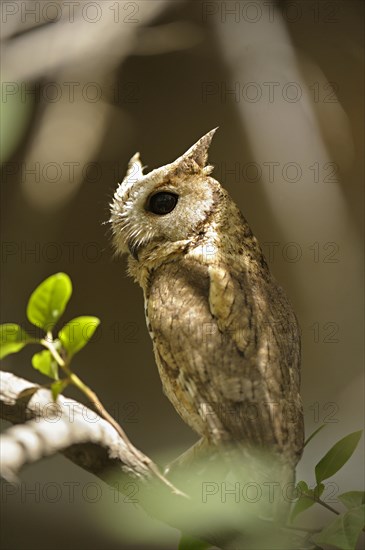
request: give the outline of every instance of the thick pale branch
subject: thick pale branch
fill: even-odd
[[[10,373],[0,372],[0,388],[1,417],[20,426],[12,426],[1,438],[1,459],[2,475],[8,479],[14,479],[24,465],[39,460],[43,457],[61,452],[81,467],[97,475],[117,465],[126,474],[138,479],[148,481],[152,477],[148,466],[150,459],[121,438],[112,426],[87,407],[71,399],[59,396],[57,403],[52,402],[51,392],[32,383],[17,377]]]

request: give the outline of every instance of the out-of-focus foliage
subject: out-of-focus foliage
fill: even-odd
[[[2,163],[8,160],[21,142],[28,127],[34,106],[34,97],[30,94],[25,94],[22,86],[16,82],[6,84],[6,79],[2,74],[0,93],[0,162]]]

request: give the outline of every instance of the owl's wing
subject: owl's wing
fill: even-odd
[[[265,285],[255,285],[254,280],[250,281],[247,274],[224,266],[208,266],[184,259],[160,267],[151,278],[148,297],[148,317],[152,333],[156,358],[165,392],[183,419],[197,431],[215,443],[223,441],[243,441],[262,446],[276,446],[282,450],[287,448],[299,454],[302,447],[301,405],[298,389],[299,350],[294,335],[290,345],[284,334],[292,330],[289,307],[281,290],[270,289],[274,295],[265,295]]]

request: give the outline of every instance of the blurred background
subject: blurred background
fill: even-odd
[[[63,321],[85,314],[96,315],[103,321],[91,344],[77,357],[77,372],[94,389],[137,447],[162,464],[179,454],[197,440],[164,396],[144,321],[142,291],[127,277],[125,260],[113,257],[108,221],[110,200],[131,156],[138,150],[148,171],[174,160],[210,129],[220,126],[209,152],[214,174],[233,196],[259,240],[273,272],[288,294],[301,323],[303,349],[302,386],[307,436],[324,422],[327,426],[306,450],[298,469],[298,477],[314,481],[313,466],[335,441],[363,426],[363,296],[362,281],[364,66],[363,1],[269,1],[212,2],[174,0],[70,2],[26,1],[2,1],[1,86],[1,255],[2,283],[1,322],[15,322],[31,329],[25,318],[25,306],[30,293],[45,277],[62,270],[71,276],[75,290]],[[9,550],[57,549],[176,548],[179,532],[161,524],[157,534],[139,539],[126,528],[129,523],[144,525],[148,521],[135,504],[116,497],[111,489],[58,455],[24,470],[19,487],[2,486],[2,548]],[[359,448],[348,465],[337,475],[326,496],[334,502],[340,492],[362,489],[362,452]],[[45,380],[31,368],[32,349],[5,359],[1,368],[41,383]],[[303,515],[303,523],[315,527],[328,519],[327,512],[314,508]]]

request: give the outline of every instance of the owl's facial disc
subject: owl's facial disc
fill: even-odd
[[[153,247],[179,241],[195,240],[197,232],[201,231],[207,214],[213,206],[214,184],[204,174],[186,175],[179,174],[178,178],[174,177],[168,178],[164,177],[162,181],[143,181],[140,186],[136,186],[132,196],[122,206],[119,238],[125,242],[125,246],[135,260],[140,260],[140,254],[142,249],[149,245]]]
[[[214,167],[206,164],[208,149],[215,131],[213,130],[204,136],[178,159],[147,174],[143,174],[143,168],[138,153],[132,157],[128,166],[127,174],[115,193],[111,209],[111,219],[116,247],[120,253],[130,252],[137,261],[141,255],[141,249],[150,246],[155,247],[161,245],[161,255],[165,244],[194,240],[197,234],[201,234],[204,222],[214,206],[214,190],[220,184],[208,176]]]

